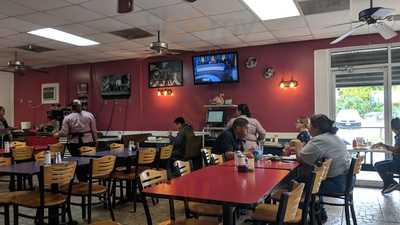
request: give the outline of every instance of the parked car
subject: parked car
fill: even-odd
[[[354,109],[342,109],[344,110],[340,110],[336,118],[336,123],[337,127],[342,128],[357,128],[361,127],[362,118],[361,117],[358,111]]]

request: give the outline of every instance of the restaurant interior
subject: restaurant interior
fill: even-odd
[[[74,225],[83,224],[106,225],[243,225],[247,224],[356,225],[400,225],[400,81],[400,2],[396,0],[0,0],[0,224]]]

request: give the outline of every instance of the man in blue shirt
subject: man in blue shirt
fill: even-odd
[[[220,135],[218,137],[216,141],[216,145],[214,151],[214,153],[221,154],[223,154],[226,160],[230,160],[234,158],[234,152],[237,151],[243,151],[245,150],[243,146],[245,141],[244,138],[246,137],[249,123],[247,119],[241,118],[237,118],[233,123],[231,128],[226,130]]]
[[[400,173],[400,118],[394,118],[391,122],[391,126],[392,130],[395,134],[395,147],[391,146],[381,143],[376,144],[371,147],[374,148],[384,148],[389,151],[393,153],[393,160],[386,160],[378,162],[374,166],[384,183],[384,188],[383,186],[382,194],[386,194],[391,192],[395,190],[400,190],[400,184],[396,182],[393,178],[393,173]]]

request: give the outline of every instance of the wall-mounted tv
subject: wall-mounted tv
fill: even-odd
[[[238,54],[235,52],[230,52],[226,53],[220,53],[204,55],[196,56],[193,57],[193,64],[194,84],[209,84],[228,83],[239,82],[238,61]]]
[[[129,98],[131,94],[131,79],[130,74],[120,74],[116,75],[107,75],[102,77],[102,84],[101,93],[103,98],[108,99],[110,99]]]

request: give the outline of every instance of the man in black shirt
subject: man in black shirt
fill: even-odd
[[[215,153],[220,154],[224,154],[226,160],[230,160],[234,158],[234,152],[237,151],[244,151],[243,145],[245,141],[244,138],[246,137],[248,128],[248,120],[247,120],[243,118],[237,118],[233,123],[232,128],[225,130],[222,134],[218,136],[217,141],[216,139]]]
[[[176,137],[170,137],[174,147],[173,149],[172,158],[175,160],[183,160],[185,156],[186,150],[185,150],[187,139],[193,136],[194,136],[194,134],[192,126],[186,123],[184,118],[183,117],[179,117],[174,120],[174,122],[178,131],[178,133]]]

